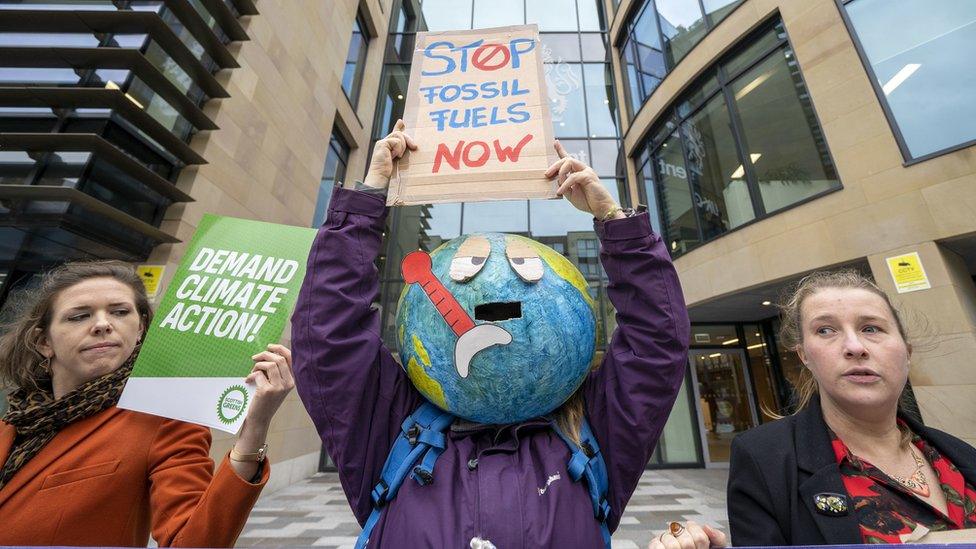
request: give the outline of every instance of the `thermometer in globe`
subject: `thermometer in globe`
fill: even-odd
[[[458,338],[455,348],[455,366],[461,378],[467,377],[471,360],[476,353],[494,345],[506,345],[512,341],[511,334],[499,326],[490,323],[476,325],[471,317],[451,293],[433,273],[431,258],[425,251],[413,251],[402,260],[401,269],[406,284],[419,284],[439,313]]]

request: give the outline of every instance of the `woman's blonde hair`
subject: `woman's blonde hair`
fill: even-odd
[[[43,365],[45,358],[38,350],[39,339],[48,331],[52,319],[54,302],[62,291],[76,284],[92,278],[112,278],[132,289],[136,308],[145,330],[149,326],[153,312],[142,281],[131,265],[118,261],[68,262],[41,275],[39,282],[28,285],[12,294],[6,304],[3,324],[0,330],[0,385],[15,388],[42,389],[50,382],[50,376]]]
[[[803,302],[811,296],[825,289],[861,289],[876,295],[882,299],[892,313],[898,332],[907,346],[911,343],[900,314],[884,291],[879,288],[871,279],[854,269],[844,269],[835,271],[817,271],[803,278],[786,293],[779,306],[782,314],[780,333],[780,341],[785,350],[797,352],[803,342],[801,315]],[[819,391],[819,387],[809,368],[802,366],[795,380],[792,380],[794,413],[802,411]],[[913,406],[910,390],[906,383],[899,400],[898,411],[911,413]],[[903,443],[908,443],[910,434],[903,431]],[[778,414],[766,412],[773,417],[778,418],[784,417]]]

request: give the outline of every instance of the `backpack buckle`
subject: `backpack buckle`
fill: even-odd
[[[413,470],[414,474],[420,483],[420,484],[425,486],[430,484],[433,480],[432,472],[422,468],[421,466],[416,466]]]
[[[381,479],[371,492],[371,497],[375,506],[378,507],[383,507],[387,503],[386,496],[389,490],[389,486],[385,481]]]
[[[406,432],[407,438],[410,446],[416,446],[421,430],[418,424],[414,423]]]
[[[588,441],[581,441],[580,447],[586,456],[588,458],[592,458],[596,453],[591,446]]]

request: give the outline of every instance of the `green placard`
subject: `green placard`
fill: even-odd
[[[225,378],[246,376],[253,366],[252,355],[279,341],[295,302],[304,277],[307,257],[316,232],[311,229],[206,214],[199,225],[155,315],[137,360],[131,377],[203,377]]]

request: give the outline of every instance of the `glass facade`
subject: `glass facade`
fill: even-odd
[[[168,235],[157,231],[170,204],[190,199],[173,185],[183,166],[204,161],[186,144],[195,132],[211,123],[200,108],[210,98],[204,89],[220,89],[211,75],[233,59],[223,46],[231,39],[203,1],[195,0],[182,4],[148,0],[80,0],[18,1],[0,0],[0,12],[47,10],[78,12],[37,18],[30,32],[0,32],[0,48],[8,48],[0,59],[0,85],[13,100],[0,109],[0,139],[10,132],[26,136],[5,142],[0,155],[0,188],[30,187],[38,191],[27,198],[10,198],[0,202],[0,272],[4,273],[0,294],[1,304],[12,287],[29,280],[37,272],[64,261],[100,258],[139,262]],[[96,11],[153,12],[172,33],[160,33],[159,27],[138,28],[143,16],[104,18]],[[84,205],[92,199],[115,210],[109,215]],[[110,93],[89,94],[90,90],[111,90],[125,97],[119,107]],[[43,92],[18,99],[18,91],[40,87]],[[75,47],[93,51],[91,55],[79,55]],[[213,4],[213,8],[226,11],[228,6]]]
[[[637,160],[639,187],[648,203],[658,206],[660,230],[675,258],[739,226],[840,187],[840,183],[782,23],[775,20],[749,37],[735,51],[708,70],[667,110],[653,128]]]
[[[623,176],[618,114],[611,71],[607,56],[606,18],[600,0],[560,0],[556,2],[537,0],[425,0],[421,2],[406,0],[395,3],[378,98],[373,140],[384,137],[402,114],[415,31],[466,29],[528,23],[539,24],[548,90],[555,134],[571,154],[593,167],[616,199],[626,202],[628,197],[621,195]],[[598,260],[599,245],[590,216],[576,210],[565,200],[512,201],[433,205],[395,208],[390,214],[386,247],[380,261],[382,287],[379,306],[383,309],[383,330],[388,346],[395,347],[394,312],[403,284],[398,269],[404,254],[419,248],[430,251],[451,238],[477,231],[494,231],[522,234],[549,245],[575,263],[590,282],[590,290],[598,306],[599,354],[615,326],[612,307],[605,297],[606,276]]]
[[[976,44],[976,3],[962,0],[925,3],[909,0],[854,0],[843,3],[847,17],[881,101],[886,107],[905,160],[917,159],[976,143],[976,103],[971,99],[976,86],[976,61],[971,54]]]
[[[345,182],[347,165],[350,152],[350,148],[345,140],[340,134],[333,130],[326,158],[311,226],[315,228],[321,226],[325,219],[333,189],[338,184]]]
[[[664,78],[702,38],[734,9],[743,0],[646,0],[635,5],[625,23],[624,37],[620,50],[628,103],[628,111],[632,118]]]
[[[361,13],[356,18],[353,23],[352,35],[346,59],[342,80],[342,87],[354,108],[358,103],[369,40],[369,35],[364,32],[365,26]]]

